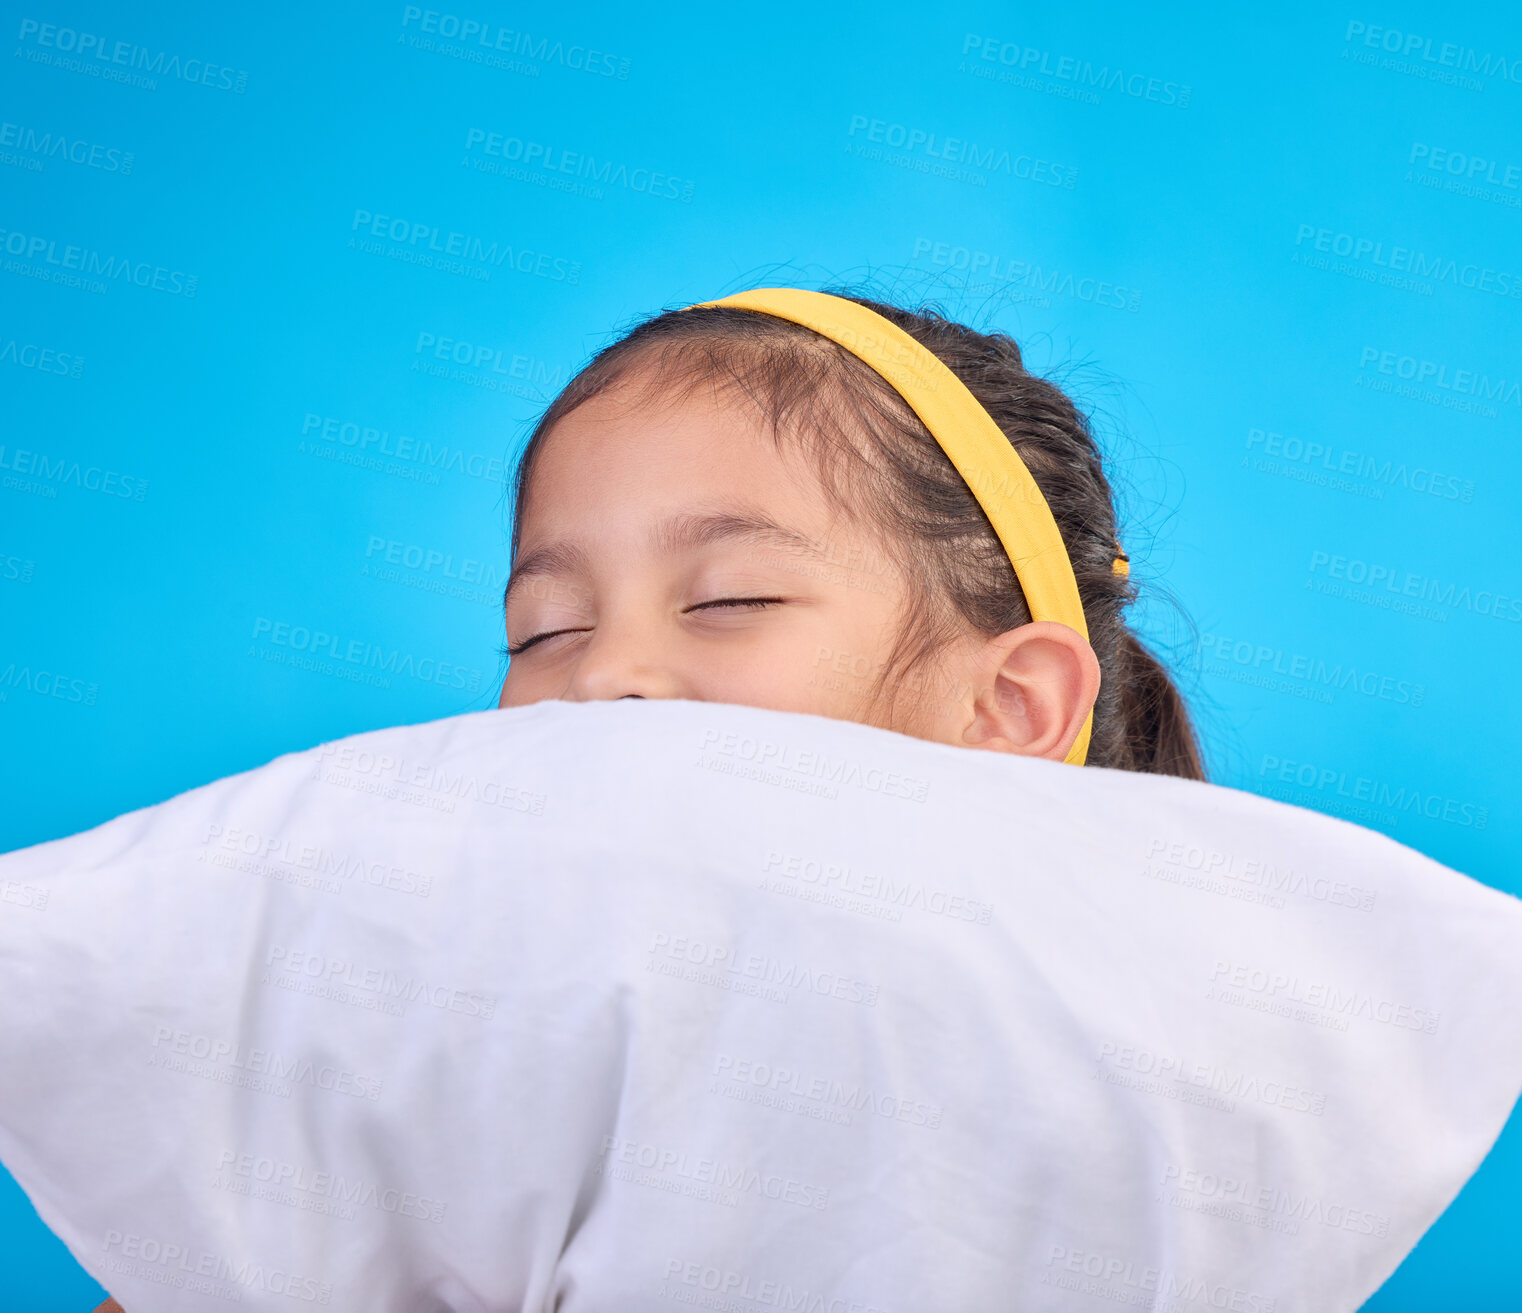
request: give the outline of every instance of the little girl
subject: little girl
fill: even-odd
[[[1118,543],[1111,490],[1086,419],[1060,389],[1028,372],[1011,337],[977,332],[929,310],[916,313],[861,298],[777,289],[656,315],[598,354],[552,403],[532,434],[517,468],[511,576],[504,595],[508,662],[500,707],[552,699],[675,698],[736,703],[853,720],[951,744],[1204,780],[1200,747],[1181,694],[1124,620],[1135,594]],[[1049,552],[1074,600],[1066,623],[1033,617],[1029,586],[1041,574],[1009,549],[1010,534],[1042,522],[1051,534]],[[984,427],[1001,448],[975,469],[942,449],[966,437],[929,428],[918,413],[933,404],[966,407],[944,430]]]
[[[770,288],[654,317],[599,354],[554,401],[530,438],[517,471],[513,566],[505,595],[508,667],[499,705],[634,697],[716,701],[851,720],[952,745],[1204,780],[1199,744],[1180,693],[1123,619],[1135,593],[1117,536],[1111,491],[1086,420],[1058,388],[1028,373],[1008,336],[980,334],[938,315],[828,294]],[[1133,1135],[1125,1168],[1230,1180],[1162,1154],[1213,1152],[1252,1180],[1258,1159],[1288,1163],[1301,1132],[1247,1119],[1310,1087],[1191,1057],[1189,1084],[1222,1081],[1243,1095],[1245,1137],[1134,1114],[1123,1090],[1081,1105],[1105,1113],[1108,1137]],[[1125,1036],[1088,1045],[1092,1010],[1070,1013],[1058,980],[1081,980],[1093,1000],[1110,1000],[1080,963],[1068,978],[1046,974],[1061,953],[1029,963],[1027,1040],[1058,1014],[1073,1033],[1045,1051],[1067,1053],[1077,1073],[1114,1051],[1143,1098],[1172,1087],[1143,1077],[1183,1062]],[[1483,969],[1414,932],[1420,918],[1406,912],[1411,939],[1396,921],[1357,937],[1354,975],[1418,957],[1450,971],[1451,999],[1490,997]],[[1411,1229],[1420,1207],[1444,1206],[1487,1148],[1492,1131],[1439,1153],[1414,1151],[1411,1189],[1389,1187],[1413,1244],[1432,1217]],[[1366,1087],[1349,1072],[1447,1068],[1443,1054],[1420,1057],[1394,1034],[1338,1054],[1314,1039],[1299,1049],[1349,1092]],[[1233,921],[1227,944],[1265,944],[1265,962],[1297,943],[1309,964],[1347,951],[1345,928],[1307,919],[1276,942],[1267,925]],[[1258,1295],[1179,1276],[1173,1250],[1188,1268],[1202,1256],[1167,1224],[1154,1231],[1159,1265],[1144,1270],[1219,1307],[1269,1307]],[[1200,944],[1173,960],[1157,999],[1199,1010],[1179,981],[1271,974],[1215,956],[1234,949]],[[1394,1145],[1425,1117],[1440,1130],[1459,1123],[1441,1105],[1471,1084],[1463,1067],[1451,1086],[1404,1077],[1412,1102],[1380,1132]],[[1482,913],[1459,875],[1428,862],[1434,926],[1477,926]],[[1064,1240],[1047,1248],[1046,1275],[1099,1277],[1134,1264]],[[1515,1045],[1489,1066],[1461,1053],[1492,1091],[1475,1103],[1495,1127],[1514,1099]],[[1220,1038],[1196,1018],[1144,1001],[1123,1026]],[[1123,968],[1154,951],[1115,915],[1106,929]],[[1019,1203],[1019,1215],[1061,1237],[1080,1219],[1054,1207],[1051,1218]],[[1024,1108],[1049,1075],[1035,1060],[1010,1107]],[[1338,1107],[1321,1092],[1320,1103],[1360,1127],[1367,1111],[1354,1092]],[[901,1207],[890,1222],[908,1232],[936,1216],[933,1198],[922,1214]],[[1363,1257],[1333,1243],[1330,1270],[1353,1272]],[[967,1236],[961,1251],[982,1262],[1002,1241]],[[1496,964],[1514,959],[1500,939],[1471,935]],[[1173,928],[1185,937],[1212,923],[1196,908]],[[1494,1047],[1479,1024],[1470,1024],[1469,1056]],[[1353,1153],[1335,1169],[1371,1177],[1370,1161]],[[1348,996],[1398,1013],[1375,986]],[[1382,1257],[1340,1282],[1366,1286]],[[1112,1191],[1115,1200],[1146,1202],[1135,1184]],[[950,1159],[923,1179],[951,1183]],[[1517,917],[1489,892],[1485,912]],[[1254,1195],[1312,1198],[1275,1185]],[[1374,1218],[1374,1213],[1335,1205],[1339,1217]],[[1265,1030],[1266,1065],[1281,1042]]]
[[[1129,630],[1122,611],[1136,596],[1118,545],[1111,491],[1085,418],[1057,387],[1029,373],[1009,336],[978,333],[928,310],[917,313],[859,298],[773,289],[655,316],[597,355],[550,405],[517,466],[512,570],[505,594],[508,669],[498,705],[518,706],[549,699],[684,698],[804,712],[862,722],[945,743],[1204,780],[1200,749],[1183,700],[1165,670]],[[968,431],[982,425],[1001,446],[969,456]],[[955,417],[931,429],[921,417],[926,409]],[[122,1313],[112,1300],[95,1313]]]

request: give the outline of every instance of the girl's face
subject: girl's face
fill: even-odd
[[[626,388],[603,393],[558,422],[537,459],[505,604],[510,665],[498,704],[506,708],[551,699],[673,698],[732,703],[864,722],[936,741],[1063,758],[1098,690],[1098,665],[1088,644],[1070,628],[1050,623],[1027,625],[993,639],[971,630],[897,688],[890,710],[870,697],[902,626],[909,595],[903,577],[871,535],[834,510],[797,444],[775,442],[752,408],[701,392],[679,401],[649,403]]]

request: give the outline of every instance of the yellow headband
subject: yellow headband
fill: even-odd
[[[1062,622],[1088,640],[1086,623],[1070,559],[1045,497],[1013,446],[961,380],[932,352],[890,321],[856,302],[819,292],[774,287],[745,292],[688,308],[730,307],[762,313],[797,323],[838,344],[870,366],[902,395],[952,462],[977,499],[1008,554],[1034,620]],[[1091,734],[1091,709],[1065,759],[1069,764],[1084,765]],[[1116,573],[1128,574],[1128,560],[1122,552],[1111,566]]]

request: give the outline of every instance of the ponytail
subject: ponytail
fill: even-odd
[[[1202,781],[1206,780],[1202,749],[1181,693],[1157,657],[1127,627],[1119,640],[1117,669],[1104,674],[1104,678],[1114,678],[1118,686],[1118,717],[1124,728],[1124,751],[1128,759],[1123,768],[1145,773],[1172,775]]]

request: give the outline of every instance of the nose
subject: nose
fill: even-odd
[[[685,696],[683,681],[672,667],[669,654],[657,635],[644,628],[631,625],[616,626],[605,621],[595,631],[583,649],[571,676],[564,698],[570,701],[616,700],[625,698],[646,699],[671,699]]]

